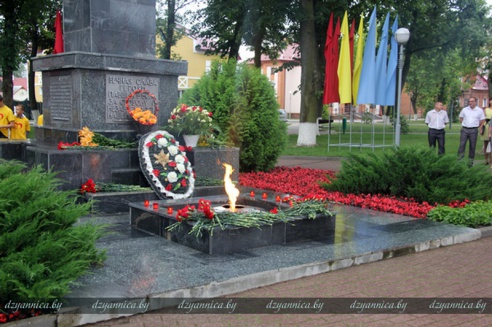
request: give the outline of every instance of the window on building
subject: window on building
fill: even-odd
[[[483,101],[482,107],[485,108],[489,107],[488,106],[488,99],[484,98]]]
[[[206,73],[210,72],[211,68],[211,61],[209,60],[208,59],[205,63],[205,71]]]

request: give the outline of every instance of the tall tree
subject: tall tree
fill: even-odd
[[[194,27],[195,34],[209,41],[211,49],[209,53],[219,54],[223,57],[227,57],[234,60],[238,59],[240,46],[243,44],[251,47],[255,51],[254,62],[256,67],[261,67],[261,55],[265,54],[274,60],[287,45],[287,12],[292,0],[263,1],[259,0],[208,0],[206,7],[199,11],[195,20],[199,22]]]
[[[318,103],[317,96],[321,89],[321,85],[318,72],[316,66],[319,60],[315,35],[316,35],[315,23],[314,0],[301,0],[300,4],[303,18],[300,22],[300,39],[301,61],[302,70],[301,77],[301,96],[300,123],[297,146],[316,144],[316,138],[315,123],[317,116],[317,107]]]
[[[163,42],[163,45],[158,46],[157,51],[158,57],[165,59],[173,59],[172,56],[171,49],[176,43],[185,33],[184,27],[182,27],[182,17],[177,12],[197,1],[195,0],[159,0],[157,4],[158,11],[157,9],[156,29],[158,34]]]
[[[245,45],[250,46],[254,51],[254,65],[259,68],[261,65],[261,55],[264,54],[273,59],[278,58],[280,52],[286,48],[290,41],[287,34],[287,13],[284,8],[289,7],[291,0],[266,1],[260,0],[249,0],[247,3],[247,14],[244,27],[244,33],[243,38]]]
[[[244,30],[245,18],[247,14],[247,0],[208,0],[206,8],[198,10],[194,20],[198,22],[193,26],[192,30],[195,35],[202,38],[208,42],[207,47],[211,49],[208,53],[220,54],[222,58],[227,56],[231,60],[237,60],[239,56],[239,50],[244,34]]]

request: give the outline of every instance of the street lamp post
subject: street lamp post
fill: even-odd
[[[395,145],[399,147],[400,146],[401,124],[400,117],[401,109],[401,105],[402,73],[405,59],[404,54],[404,46],[408,41],[410,37],[410,31],[406,28],[399,28],[396,32],[394,36],[396,42],[398,43],[399,47],[398,73],[398,83],[397,90],[398,94],[397,99],[398,103],[397,104],[397,118],[395,132]]]

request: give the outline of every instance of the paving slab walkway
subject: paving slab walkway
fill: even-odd
[[[223,327],[236,326],[300,326],[304,327],[317,326],[429,326],[435,327],[466,326],[492,326],[492,254],[492,236],[475,241],[403,256],[307,277],[255,289],[231,295],[231,297],[248,298],[271,298],[276,299],[301,297],[331,299],[335,301],[339,298],[360,298],[361,300],[369,298],[459,298],[459,302],[466,298],[479,298],[488,299],[488,303],[483,314],[474,313],[460,314],[443,312],[439,314],[368,314],[364,313],[352,314],[214,314],[145,314],[87,325],[101,327],[112,327],[183,326]]]

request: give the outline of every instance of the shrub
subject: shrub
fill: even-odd
[[[430,211],[427,215],[427,219],[435,221],[440,221],[456,225],[461,225],[471,227],[475,227],[489,225],[492,223],[492,202],[477,201],[468,204],[464,207],[454,208],[447,206],[438,206]]]
[[[80,217],[89,213],[90,203],[78,204],[74,191],[58,191],[57,186],[61,183],[52,172],[43,172],[39,166],[29,170],[22,163],[14,162],[0,161],[0,301],[18,300],[59,298],[68,293],[74,280],[85,273],[92,264],[102,263],[105,257],[104,252],[96,249],[95,242],[104,234],[102,225],[84,224],[74,225]]]
[[[485,186],[492,185],[492,177],[487,166],[479,165],[469,168],[466,161],[457,161],[455,156],[449,155],[439,156],[434,149],[410,147],[410,148],[401,147],[397,149],[389,150],[378,156],[373,153],[365,154],[358,154],[352,153],[342,164],[342,168],[330,184],[326,183],[322,185],[326,190],[358,194],[382,194],[412,198],[419,202],[438,203],[446,204],[454,200],[461,201],[467,199],[472,201],[492,198],[492,188]]]
[[[278,119],[278,105],[274,91],[269,81],[259,70],[247,65],[238,65],[234,62],[226,63],[214,62],[210,72],[204,76],[189,90],[185,92],[180,102],[189,105],[199,105],[213,112],[213,119],[223,133],[219,134],[218,138],[232,145],[240,148],[240,171],[265,171],[273,169],[287,141],[286,124]]]

